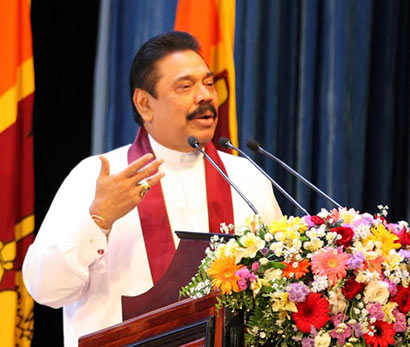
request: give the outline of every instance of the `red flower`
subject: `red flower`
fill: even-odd
[[[306,299],[305,302],[296,304],[298,312],[292,314],[292,317],[296,325],[301,331],[305,333],[310,333],[312,325],[318,330],[325,326],[330,319],[329,314],[329,302],[318,293],[310,293]]]
[[[342,292],[347,300],[349,300],[353,299],[356,295],[362,291],[366,284],[362,283],[358,283],[355,279],[354,277],[350,277],[346,282],[343,288],[342,287]]]
[[[339,240],[337,240],[337,244],[340,246],[344,246],[346,248],[349,246],[354,234],[353,230],[351,228],[347,227],[338,227],[334,228],[331,228],[330,230],[331,232],[335,232],[342,236],[343,237]]]
[[[400,243],[402,246],[403,247],[409,246],[410,244],[410,235],[406,227],[403,227],[399,232],[395,232],[396,236],[400,239],[395,241],[396,243]]]
[[[392,301],[396,302],[398,305],[398,310],[402,313],[406,315],[409,312],[410,308],[410,288],[406,288],[399,286],[397,288],[398,290],[396,294],[392,299]]]
[[[314,216],[310,216],[310,220],[316,225],[321,225],[325,223],[324,219],[323,219],[320,217],[316,215]]]
[[[395,342],[394,338],[395,332],[391,324],[381,321],[377,321],[373,324],[374,328],[372,331],[373,335],[369,335],[369,333],[365,334],[364,338],[367,345],[374,347],[386,347],[389,345],[393,345]]]

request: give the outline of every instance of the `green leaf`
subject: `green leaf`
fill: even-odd
[[[269,267],[270,268],[280,269],[282,270],[286,268],[286,265],[280,262],[272,261],[271,261],[267,264]]]

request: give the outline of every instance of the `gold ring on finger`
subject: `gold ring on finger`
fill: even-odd
[[[149,191],[151,187],[149,181],[146,179],[142,179],[138,184],[141,188],[139,195],[142,199],[148,191]]]

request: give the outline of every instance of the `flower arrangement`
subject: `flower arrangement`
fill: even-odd
[[[247,346],[258,346],[269,342],[279,346],[295,346],[310,347],[343,346],[347,347],[360,346],[385,347],[390,346],[410,346],[410,273],[410,228],[406,222],[390,223],[386,220],[388,206],[379,206],[379,214],[372,215],[345,208],[328,211],[323,209],[316,216],[285,217],[265,227],[257,216],[246,221],[245,225],[235,230],[236,237],[227,241],[222,237],[214,236],[198,271],[189,284],[181,289],[181,295],[196,298],[209,294],[213,290],[219,290],[221,294],[218,300],[218,308],[225,307],[234,311],[244,310],[245,316],[245,341]]]

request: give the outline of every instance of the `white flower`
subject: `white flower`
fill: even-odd
[[[333,232],[328,232],[326,235],[326,240],[330,243],[331,243],[335,240],[338,235],[337,233]]]
[[[269,260],[265,257],[264,257],[259,260],[259,261],[261,265],[265,265],[268,264]]]
[[[278,241],[284,241],[284,236],[283,232],[280,231],[275,234],[275,239]]]
[[[307,231],[306,230],[306,235],[311,239],[317,239],[318,237],[318,235],[315,228],[313,228],[311,229]]]
[[[339,289],[333,290],[329,292],[329,300],[328,300],[330,304],[331,313],[335,315],[336,314],[340,312],[344,312],[348,304],[347,300],[345,298],[340,288]]]
[[[383,281],[372,281],[366,285],[364,292],[364,297],[370,302],[377,302],[383,305],[386,303],[389,297],[388,283],[387,283]]]
[[[229,234],[230,232],[230,231],[234,230],[234,228],[233,224],[226,225],[226,222],[225,224],[224,222],[220,224],[220,229],[221,233]]]
[[[292,247],[296,249],[294,250],[299,250],[301,248],[302,244],[300,240],[298,239],[294,239],[292,242]]]
[[[328,288],[328,280],[326,276],[321,276],[315,275],[314,277],[314,281],[312,284],[312,290],[315,292],[319,292],[324,290]]]
[[[320,237],[324,237],[326,234],[326,228],[325,224],[322,224],[317,230],[318,236]]]
[[[409,225],[408,226],[408,222],[405,221],[399,221],[398,223],[401,228],[405,227],[406,229]]]
[[[329,213],[326,209],[322,208],[320,212],[317,215],[323,219],[327,218],[329,214]]]
[[[274,242],[276,243],[272,243],[270,247],[270,250],[278,257],[282,256],[283,249],[284,245],[282,242]]]
[[[324,332],[320,332],[315,338],[314,343],[315,341],[315,347],[327,347],[330,345],[331,339],[330,335],[328,333]]]
[[[272,241],[274,237],[271,233],[266,233],[264,237],[265,241],[268,242]]]

